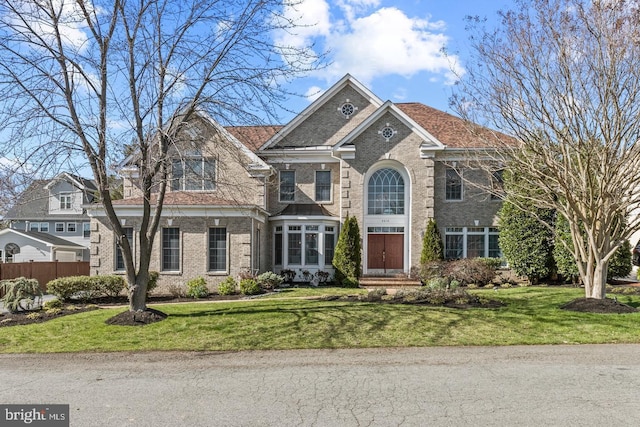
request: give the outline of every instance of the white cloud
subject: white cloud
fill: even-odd
[[[62,42],[65,47],[75,49],[81,51],[87,48],[87,36],[84,31],[86,27],[83,14],[79,6],[74,2],[70,2],[62,0],[52,0],[51,2],[41,3],[24,2],[17,6],[33,31],[43,37],[49,43],[55,43],[55,33],[50,14],[56,14],[58,20],[57,29],[60,33],[60,37]],[[90,13],[94,11],[91,2],[87,1],[84,5]],[[22,25],[20,20],[16,17],[13,22],[18,26]]]
[[[382,8],[369,15],[356,19],[350,23],[349,31],[342,33],[332,33],[327,39],[328,48],[333,54],[333,63],[326,71],[325,78],[332,80],[349,72],[366,84],[375,78],[391,74],[397,74],[405,77],[409,77],[419,72],[425,71],[444,76],[447,82],[456,81],[451,73],[452,61],[458,72],[462,74],[462,68],[455,66],[457,58],[448,58],[442,52],[449,38],[443,33],[432,32],[432,28],[443,28],[443,23],[432,23],[426,19],[410,18],[403,12],[396,8]]]
[[[311,86],[306,92],[304,96],[311,102],[315,101],[317,99],[324,93],[323,89],[317,86]]]
[[[348,72],[369,86],[374,79],[397,75],[408,78],[423,72],[427,73],[426,81],[439,81],[445,84],[453,84],[465,73],[457,55],[444,55],[443,50],[449,41],[446,31],[446,22],[439,20],[432,20],[431,16],[411,17],[397,7],[380,7],[381,0],[303,0],[295,5],[285,0],[285,16],[303,27],[294,29],[292,34],[281,32],[276,40],[280,45],[301,48],[315,43],[327,52],[330,64],[312,75],[331,84]],[[402,99],[405,95],[399,92],[395,98]]]

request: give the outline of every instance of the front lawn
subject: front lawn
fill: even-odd
[[[166,320],[141,327],[108,326],[104,321],[124,309],[104,309],[66,316],[39,324],[5,327],[0,330],[0,353],[44,352],[187,350],[201,351],[275,349],[382,347],[475,345],[618,343],[640,343],[640,313],[626,314],[599,314],[572,312],[559,309],[560,305],[585,295],[582,289],[541,287],[473,291],[481,296],[502,301],[506,305],[497,309],[460,309],[428,306],[299,299],[260,299],[232,302],[153,305],[170,316]],[[619,301],[638,307],[640,303],[640,296],[618,296]],[[290,297],[308,295],[309,289],[287,292]]]

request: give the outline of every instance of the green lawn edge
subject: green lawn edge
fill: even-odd
[[[624,314],[597,314],[566,311],[559,308],[562,304],[584,296],[583,290],[574,288],[526,287],[509,289],[473,291],[485,297],[501,300],[506,305],[498,309],[459,309],[426,306],[298,299],[304,297],[332,294],[331,290],[293,290],[276,298],[210,303],[165,304],[151,306],[168,314],[167,320],[145,326],[129,327],[107,325],[104,321],[126,308],[103,309],[66,316],[45,323],[0,328],[0,353],[108,352],[119,351],[218,351],[402,347],[528,345],[626,343],[640,343],[640,313]],[[640,307],[640,296],[617,296],[620,302]]]

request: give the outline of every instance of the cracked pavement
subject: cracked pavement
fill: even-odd
[[[576,346],[453,347],[381,349],[265,351],[188,353],[182,352],[59,354],[41,355],[0,355],[0,403],[61,403],[70,405],[70,426],[449,426],[564,425],[569,426],[640,425],[640,345],[586,345]]]

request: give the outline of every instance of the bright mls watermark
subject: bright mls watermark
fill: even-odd
[[[50,427],[69,427],[69,405],[63,404],[53,404],[49,405],[39,404],[12,404],[10,405],[0,405],[0,427],[21,426],[27,425],[31,426]]]

